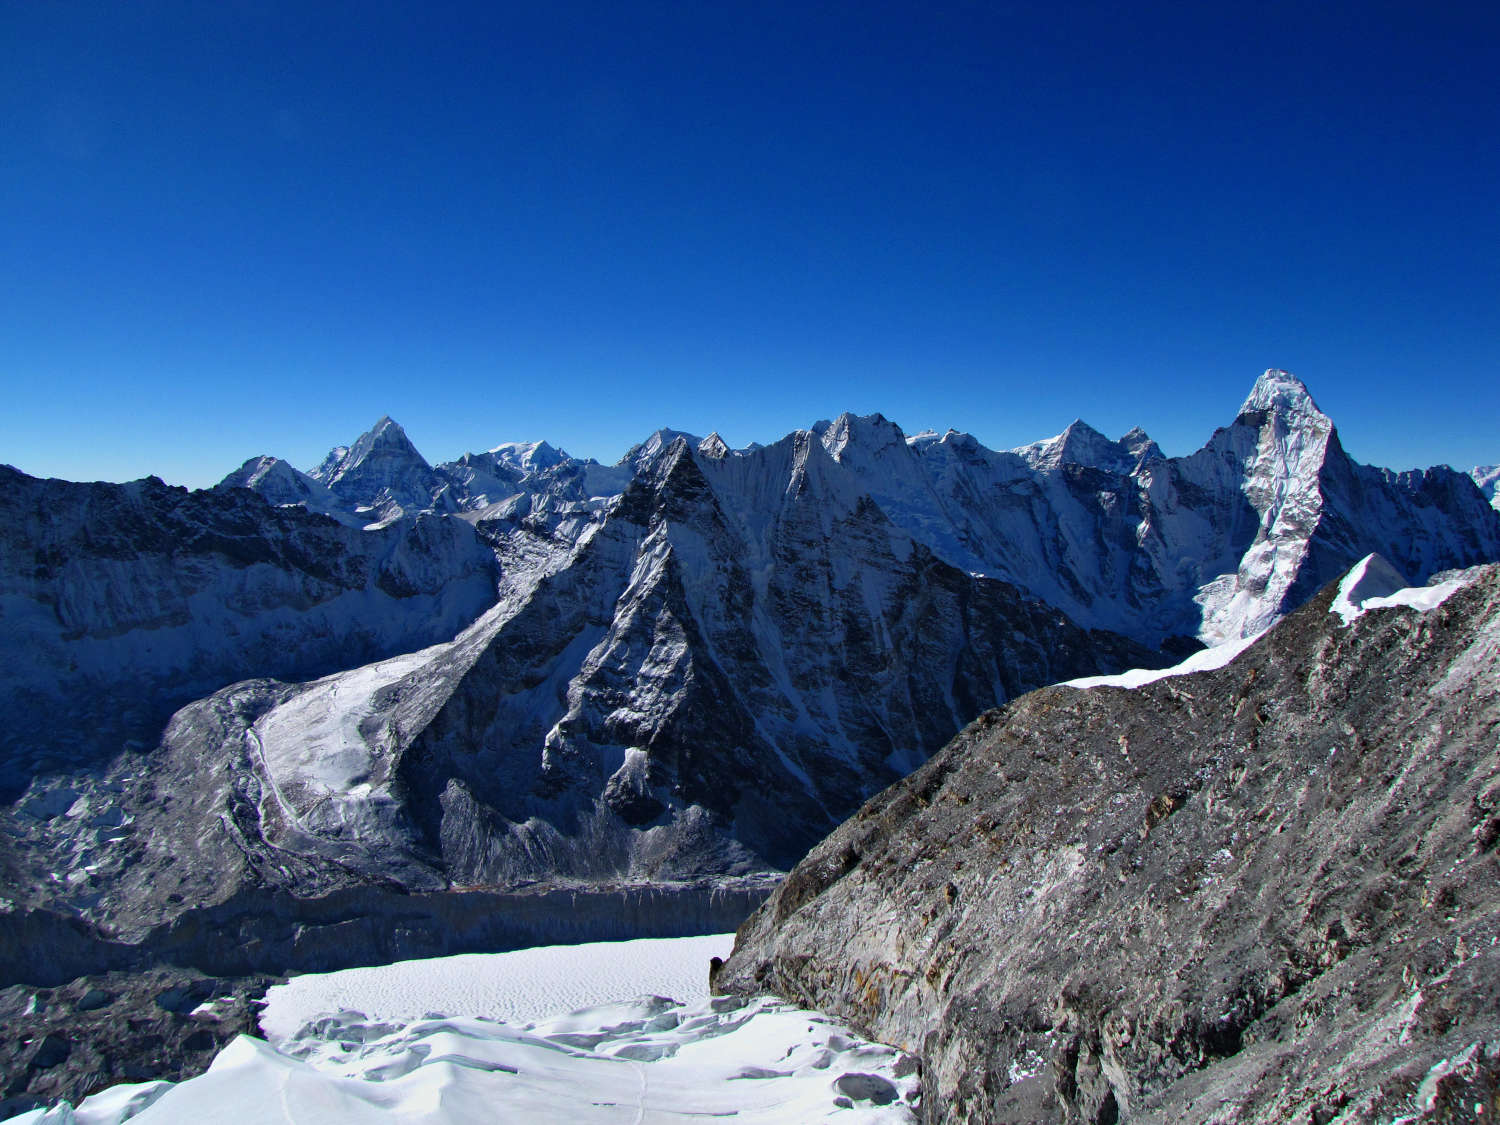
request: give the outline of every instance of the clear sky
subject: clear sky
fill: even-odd
[[[1113,435],[1141,423],[1173,454],[1190,452],[1231,416],[1262,368],[1282,366],[1303,377],[1357,459],[1396,467],[1500,461],[1500,7],[1492,3],[774,3],[532,3],[0,0],[0,459],[37,475],[210,484],[252,454],[276,453],[306,468],[389,412],[434,462],[509,440],[545,440],[609,462],[659,425],[762,443],[840,411],[882,412],[909,430],[961,428],[998,448],[1052,435],[1078,415]]]

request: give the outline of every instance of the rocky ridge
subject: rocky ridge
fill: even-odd
[[[924,1121],[1348,1122],[1486,1121],[1500,1103],[1500,757],[1500,568],[1486,567],[1448,588],[1382,601],[1379,567],[1362,569],[1363,591],[1329,587],[1223,668],[1132,687],[1048,687],[981,717],[923,767],[873,800],[813,851],[739,933],[734,954],[715,979],[720,992],[769,991],[828,1012],[924,1058]]]

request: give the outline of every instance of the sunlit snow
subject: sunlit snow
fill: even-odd
[[[1330,611],[1339,615],[1346,625],[1367,611],[1402,606],[1427,611],[1437,608],[1468,581],[1462,577],[1427,586],[1417,587],[1405,586],[1398,573],[1380,555],[1367,556],[1354,566],[1341,582]]]
[[[321,1015],[352,1008],[375,1020],[411,1022],[435,1011],[520,1023],[642,995],[669,996],[686,1003],[708,996],[707,967],[712,956],[729,957],[735,935],[719,935],[536,947],[498,954],[467,954],[300,975],[268,991],[260,1025],[269,1040],[279,1042]]]
[[[1330,608],[1346,625],[1367,611],[1401,606],[1427,611],[1439,606],[1473,578],[1465,573],[1443,582],[1421,587],[1406,587],[1404,578],[1382,557],[1372,554],[1360,560],[1343,578]],[[1228,641],[1199,651],[1178,664],[1165,669],[1132,669],[1118,674],[1084,677],[1066,681],[1061,686],[1084,689],[1105,686],[1109,687],[1136,688],[1162,679],[1222,668],[1255,643],[1265,630],[1252,636]]]
[[[441,1125],[475,1122],[684,1122],[729,1116],[738,1122],[914,1122],[919,1087],[914,1060],[891,1047],[869,1043],[827,1017],[771,998],[706,998],[707,957],[730,950],[732,934],[711,937],[606,943],[408,962],[382,967],[303,976],[273,990],[263,1022],[271,1043],[242,1035],[223,1049],[205,1074],[183,1082],[114,1087],[85,1099],[76,1111],[65,1104],[15,1117],[9,1125],[186,1125],[231,1118],[238,1124],[420,1122]],[[540,1010],[583,996],[609,999],[567,1014],[538,1018]],[[665,983],[678,999],[651,994]]]
[[[1139,687],[1162,679],[1222,668],[1253,644],[1262,634],[1258,633],[1253,636],[1230,641],[1198,651],[1177,665],[1164,669],[1132,669],[1118,674],[1083,677],[1064,682],[1062,686],[1078,688],[1090,688],[1103,686],[1129,688]]]

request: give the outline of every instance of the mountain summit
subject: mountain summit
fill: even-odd
[[[448,509],[441,499],[443,482],[412,443],[401,426],[388,416],[384,416],[350,447],[335,447],[319,466],[306,475],[321,483],[346,506],[376,522],[386,521],[406,512]]]
[[[1258,378],[1249,395],[1238,411],[1239,416],[1261,412],[1279,411],[1288,414],[1324,416],[1315,403],[1310,392],[1304,383],[1294,375],[1281,369],[1269,368]]]

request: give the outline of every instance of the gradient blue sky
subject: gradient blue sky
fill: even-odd
[[[273,452],[306,468],[389,412],[434,462],[511,439],[540,439],[610,462],[659,425],[762,442],[844,410],[884,413],[910,430],[957,427],[1001,448],[1052,435],[1078,415],[1113,435],[1141,423],[1172,453],[1188,453],[1231,417],[1261,368],[1280,365],[1303,377],[1358,459],[1394,467],[1500,461],[1496,377],[1500,364],[1500,8],[1492,3],[836,4],[319,3],[0,1],[0,459],[37,475],[209,484],[254,453]]]

